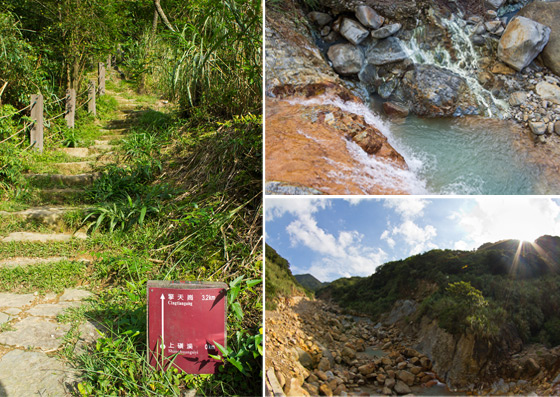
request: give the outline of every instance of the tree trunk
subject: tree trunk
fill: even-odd
[[[157,12],[166,26],[167,26],[167,28],[174,32],[176,31],[170,23],[161,6],[160,1],[161,0],[154,0],[154,4]]]

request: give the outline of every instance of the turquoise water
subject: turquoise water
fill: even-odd
[[[440,194],[497,194],[501,195],[522,194],[536,194],[541,193],[543,183],[539,167],[527,161],[527,152],[532,144],[529,138],[525,138],[525,145],[515,145],[515,141],[524,140],[509,124],[502,121],[476,118],[442,119],[432,120],[409,116],[403,123],[389,123],[393,139],[405,154],[411,167],[418,178],[425,181],[426,190],[431,193]]]

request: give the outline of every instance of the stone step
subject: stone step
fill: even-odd
[[[100,162],[92,161],[82,161],[80,162],[58,163],[52,164],[59,172],[63,174],[71,174],[86,173],[92,171],[95,167],[94,163],[101,166]]]
[[[41,189],[39,193],[42,200],[47,201],[53,204],[61,204],[65,203],[69,201],[78,200],[83,200],[85,197],[85,191],[81,189],[73,188],[54,188],[52,189]]]
[[[48,182],[59,185],[64,186],[88,186],[92,184],[94,180],[98,178],[100,174],[98,173],[86,173],[82,174],[67,175],[63,174],[26,174],[25,177],[33,181],[44,182]]]
[[[78,147],[74,148],[61,148],[57,149],[57,150],[78,158],[88,158],[93,155],[97,152],[94,148],[81,147]]]
[[[57,263],[63,261],[67,261],[87,263],[87,264],[91,263],[91,259],[83,257],[76,257],[72,258],[64,257],[49,257],[45,258],[35,257],[13,257],[1,260],[0,261],[0,268],[8,268],[23,267],[40,265],[52,263]]]
[[[13,232],[8,235],[0,240],[0,242],[4,243],[15,242],[36,242],[40,243],[53,242],[62,242],[69,241],[74,238],[81,239],[86,239],[88,238],[87,234],[83,232],[69,233],[52,233],[20,232]]]
[[[96,140],[94,141],[95,145],[92,147],[94,147],[100,150],[109,150],[113,149],[113,145],[110,140]]]
[[[57,226],[62,222],[64,214],[67,212],[76,209],[73,207],[38,207],[34,208],[30,208],[22,211],[8,212],[10,211],[0,211],[0,217],[17,217],[24,220],[33,221],[45,224],[49,226]]]

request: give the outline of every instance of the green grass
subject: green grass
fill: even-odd
[[[66,288],[74,287],[78,285],[83,281],[87,279],[87,265],[82,262],[75,262],[63,260],[59,262],[22,267],[6,268],[0,269],[0,291],[4,292],[21,293],[30,293],[37,292],[42,293],[53,292],[57,293],[61,292]]]

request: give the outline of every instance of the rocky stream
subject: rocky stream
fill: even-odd
[[[558,395],[560,391],[560,347],[547,349],[541,345],[528,345],[503,355],[496,354],[503,342],[481,343],[468,335],[454,337],[437,326],[436,322],[425,317],[418,323],[410,321],[408,317],[415,309],[413,301],[398,301],[391,312],[378,324],[367,318],[345,314],[333,304],[300,296],[280,301],[275,311],[266,311],[266,396],[359,395],[463,395],[468,394],[491,395]]]
[[[268,3],[266,19],[266,189],[268,194],[557,194],[560,190],[560,30],[557,20],[560,16],[560,1],[485,0],[427,1],[317,0],[313,11],[292,0]]]

